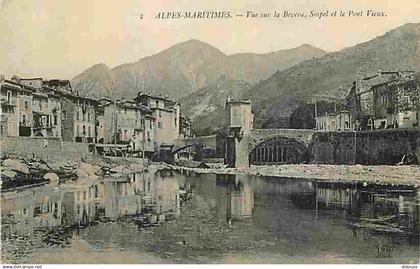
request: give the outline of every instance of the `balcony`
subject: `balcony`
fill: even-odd
[[[32,126],[31,122],[27,121],[20,121],[19,124],[20,127],[32,127]]]
[[[17,105],[17,104],[16,100],[10,100],[2,99],[1,102],[1,106],[4,107],[16,107]]]
[[[53,126],[45,124],[46,123],[34,123],[32,127],[33,130],[38,131],[36,130],[48,129],[52,129],[53,127]]]

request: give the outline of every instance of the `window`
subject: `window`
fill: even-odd
[[[76,120],[79,120],[80,119],[80,115],[79,110],[77,110],[76,115]]]
[[[88,137],[91,137],[91,126],[88,126]]]
[[[7,91],[7,103],[10,104],[11,104],[12,91],[11,93],[11,91]]]
[[[22,124],[25,125],[26,125],[26,115],[22,115]]]
[[[158,127],[159,129],[163,128],[163,126],[162,122],[158,122]]]
[[[83,112],[82,115],[82,120],[85,121],[86,121],[86,112]]]
[[[57,115],[53,115],[53,119],[54,123],[53,123],[55,127],[58,123],[58,119]]]
[[[26,100],[24,104],[26,110],[27,108],[28,110],[28,102]]]
[[[78,125],[76,125],[76,136],[79,136],[80,134],[80,126]]]
[[[65,110],[63,112],[63,119],[66,120],[67,120],[67,114]]]
[[[91,119],[90,118],[90,113],[88,111],[87,116],[87,120],[89,123]]]
[[[127,130],[124,130],[124,140],[127,140],[128,138],[127,134]]]
[[[162,113],[159,109],[159,117],[162,117]]]
[[[82,128],[83,132],[84,137],[86,134],[86,127],[84,124]]]

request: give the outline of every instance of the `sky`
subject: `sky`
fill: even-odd
[[[242,52],[264,53],[296,47],[303,44],[308,44],[329,51],[335,51],[372,39],[406,23],[420,22],[420,5],[417,0],[392,1],[388,0],[350,0],[346,1],[326,0],[199,0],[125,0],[121,1],[101,0],[0,0],[0,73],[8,77],[15,74],[24,77],[37,77],[70,79],[96,63],[104,63],[112,68],[124,63],[134,62],[143,57],[154,54],[178,43],[194,38],[210,44],[227,54]],[[318,18],[246,18],[247,11],[258,13],[268,13],[272,16],[275,11],[283,15],[284,11],[305,13],[326,11],[330,13],[336,10],[343,10],[347,16],[349,11],[364,13],[362,17],[354,16]],[[158,12],[185,12],[187,11],[227,11],[234,15],[232,19],[155,19]],[[384,12],[386,16],[366,17],[366,10]],[[241,13],[244,17],[235,17]]]

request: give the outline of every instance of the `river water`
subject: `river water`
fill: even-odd
[[[419,263],[419,190],[407,187],[349,183],[332,183],[239,175],[188,174],[165,170],[154,174],[147,172],[115,177],[106,177],[100,180],[55,186],[45,186],[13,192],[4,192],[1,197],[2,209],[2,261],[16,263]]]

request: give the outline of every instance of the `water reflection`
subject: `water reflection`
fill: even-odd
[[[321,255],[332,252],[357,257],[380,258],[407,257],[407,262],[412,260],[419,247],[419,195],[418,189],[404,187],[334,183],[254,177],[244,175],[178,174],[168,169],[154,174],[145,172],[124,176],[104,178],[100,180],[70,184],[63,184],[57,187],[45,186],[23,191],[2,193],[2,240],[18,235],[27,235],[39,230],[54,230],[73,227],[79,228],[101,222],[113,222],[118,219],[136,224],[140,231],[185,216],[196,218],[203,218],[202,214],[190,213],[197,211],[204,212],[203,224],[208,226],[215,225],[214,218],[230,229],[230,233],[240,238],[241,242],[247,246],[263,241],[265,245],[271,246],[273,253],[291,253],[287,255]],[[187,220],[182,230],[195,231],[197,223]],[[105,231],[94,233],[96,237],[109,238],[105,227]],[[136,237],[132,234],[131,242],[136,242]],[[170,238],[173,234],[164,234],[161,236]],[[220,253],[227,252],[220,246]],[[199,241],[204,245],[211,242]],[[177,225],[175,221],[167,225]],[[216,240],[229,240],[222,238]]]
[[[25,235],[39,229],[51,229],[61,226],[86,226],[98,220],[110,221],[121,217],[144,214],[153,223],[167,219],[174,219],[180,212],[180,196],[186,196],[185,186],[180,186],[180,180],[173,180],[173,171],[162,171],[155,174],[145,172],[119,177],[108,177],[102,180],[64,184],[57,187],[45,186],[23,191],[2,193],[2,238],[12,234]]]

